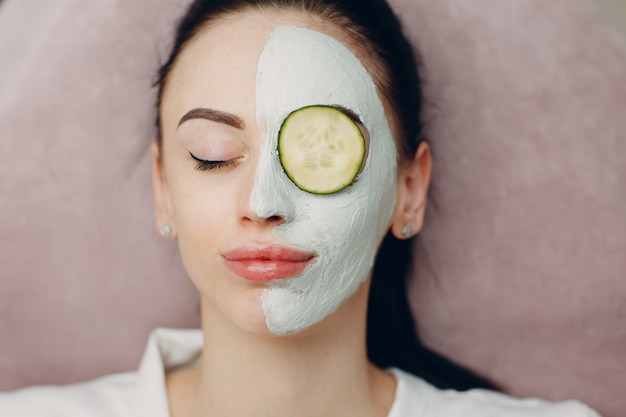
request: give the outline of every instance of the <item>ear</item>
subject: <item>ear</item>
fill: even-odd
[[[426,142],[422,142],[419,146],[412,161],[410,161],[399,167],[397,198],[395,211],[391,226],[392,232],[397,239],[408,239],[418,233],[422,229],[427,200],[428,190],[431,177],[431,170],[432,164],[430,148]]]
[[[156,140],[151,144],[152,158],[152,173],[154,200],[155,218],[157,231],[165,238],[171,238],[175,237],[175,226],[173,221],[171,200],[166,176],[164,172],[160,146]]]

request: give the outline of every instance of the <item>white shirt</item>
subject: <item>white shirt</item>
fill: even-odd
[[[155,329],[151,334],[138,371],[108,376],[88,382],[64,386],[38,386],[11,392],[0,393],[0,417],[170,417],[165,382],[166,370],[196,363],[200,360],[203,337],[200,330]],[[465,392],[438,389],[414,376],[397,369],[389,369],[397,379],[397,388],[394,401],[388,417],[598,417],[597,413],[586,406],[575,401],[552,403],[534,399],[520,400],[501,394],[485,390],[473,390]]]

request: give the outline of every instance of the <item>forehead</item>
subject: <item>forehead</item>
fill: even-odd
[[[270,32],[277,27],[288,25],[308,28],[328,35],[348,46],[349,40],[340,30],[329,24],[324,24],[303,13],[289,12],[273,13],[253,11],[226,16],[203,30],[191,40],[179,56],[169,76],[164,92],[162,113],[165,131],[168,126],[168,116],[181,117],[190,106],[216,108],[250,118],[255,113],[248,97],[254,97],[258,60],[265,46]]]
[[[294,26],[282,26],[273,30],[268,38],[258,64],[256,87],[259,122],[265,120],[271,123],[279,123],[281,116],[302,107],[314,105],[340,105],[359,115],[366,128],[370,128],[367,123],[372,122],[380,116],[379,103],[375,86],[367,71],[355,55],[342,44],[333,38],[319,32]]]

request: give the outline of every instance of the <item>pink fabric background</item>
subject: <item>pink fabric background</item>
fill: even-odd
[[[602,15],[597,2],[564,0],[449,1],[405,0],[403,5],[416,5],[404,14],[425,55],[428,92],[437,107],[430,110],[430,132],[435,157],[433,187],[424,230],[417,241],[415,278],[412,284],[412,302],[423,340],[431,347],[490,377],[507,391],[522,396],[543,396],[551,399],[580,398],[595,406],[607,416],[626,416],[626,182],[626,37]]]
[[[153,219],[149,145],[153,134],[153,92],[150,86],[158,63],[165,52],[175,20],[184,8],[171,1],[45,0],[3,0],[0,10],[0,214],[0,390],[33,384],[71,382],[107,373],[137,368],[149,331],[156,326],[198,326],[199,303],[195,291],[182,270],[175,243],[158,238]]]
[[[435,158],[435,172],[426,228],[416,244],[416,269],[410,292],[420,331],[428,345],[493,378],[510,393],[559,399],[577,396],[610,417],[626,415],[626,209],[626,40],[592,0],[393,0],[424,53],[428,95],[433,103],[427,119]],[[3,0],[0,6],[0,308],[0,390],[33,384],[70,382],[137,367],[148,332],[155,326],[198,326],[198,299],[180,266],[174,243],[162,241],[154,232],[147,146],[154,132],[151,81],[168,45],[173,23],[189,0],[89,0]]]

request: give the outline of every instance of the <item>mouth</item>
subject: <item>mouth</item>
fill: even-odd
[[[292,278],[300,275],[317,257],[313,254],[300,251],[281,245],[272,244],[259,246],[253,245],[246,245],[238,247],[227,252],[222,255],[224,263],[229,270],[238,276],[250,281],[263,282]]]

